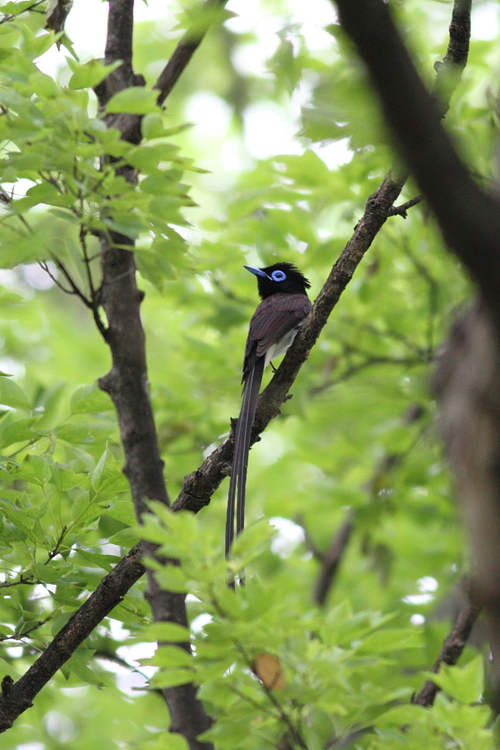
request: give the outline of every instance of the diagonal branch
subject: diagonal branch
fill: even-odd
[[[373,241],[389,216],[394,203],[401,191],[406,180],[406,175],[398,175],[391,170],[367,202],[364,213],[339,258],[334,265],[307,319],[274,376],[261,395],[257,410],[252,441],[254,442],[271,421],[280,413],[280,407],[289,397],[289,390],[343,292]],[[175,510],[185,508],[196,512],[209,503],[212,494],[230,472],[234,446],[233,434],[210,455],[196,471],[186,477],[180,493],[173,506]],[[455,0],[449,32],[449,43],[444,61],[438,69],[438,78],[442,79],[450,69],[461,72],[467,61],[470,32],[470,0]],[[440,86],[445,92],[446,99],[441,102],[441,117],[447,109],[453,88]],[[356,18],[358,14],[358,3],[344,0]],[[379,4],[378,0],[362,0],[366,4]],[[458,76],[454,75],[453,82],[458,84]],[[390,70],[387,74],[390,80],[392,74]],[[425,95],[429,100],[430,96],[425,90]]]
[[[354,515],[353,511],[349,511],[342,525],[333,539],[329,549],[322,557],[321,562],[321,569],[316,584],[314,594],[314,601],[320,606],[324,606],[327,596],[336,576],[338,569],[350,540],[354,527]]]
[[[47,648],[21,678],[15,684],[10,680],[2,681],[2,689],[0,697],[0,732],[6,731],[23,712],[31,707],[35,696],[72,655],[94,628],[120,603],[127,592],[143,574],[146,568],[140,563],[141,549],[137,544],[102,581],[86,602],[74,614],[68,622],[59,632]]]
[[[385,116],[408,166],[435,214],[445,241],[467,267],[479,286],[498,330],[500,330],[500,255],[498,251],[498,238],[500,234],[500,201],[478,187],[458,155],[449,136],[440,123],[440,115],[434,100],[426,89],[415,68],[390,16],[389,6],[381,0],[337,0],[342,26],[354,41],[369,70],[380,97]],[[451,30],[459,32],[457,43],[448,55],[464,55],[463,46],[470,29],[470,0],[456,0]]]
[[[455,665],[464,650],[474,625],[481,612],[482,607],[474,596],[470,582],[464,588],[467,599],[458,616],[452,630],[444,641],[439,655],[430,672],[437,674],[442,664]],[[436,695],[442,689],[429,678],[419,692],[413,699],[412,703],[427,707],[432,706]]]
[[[161,73],[153,89],[159,90],[157,102],[162,105],[172,90],[180,76],[190,61],[192,56],[201,43],[206,33],[213,24],[221,18],[221,12],[228,0],[207,0],[197,20],[181,39],[169,61]]]

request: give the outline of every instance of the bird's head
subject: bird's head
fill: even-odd
[[[257,277],[259,295],[262,299],[278,293],[297,294],[307,294],[306,290],[310,287],[310,283],[306,277],[301,273],[293,263],[285,262],[280,262],[264,268],[260,268],[251,266],[243,266]]]

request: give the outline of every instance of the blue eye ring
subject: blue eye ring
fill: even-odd
[[[271,279],[276,282],[280,282],[286,279],[286,274],[281,270],[275,270],[271,275]]]

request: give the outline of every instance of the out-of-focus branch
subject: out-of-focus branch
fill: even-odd
[[[330,547],[323,557],[320,572],[317,581],[314,594],[314,600],[320,606],[324,606],[328,592],[333,584],[338,568],[349,542],[354,526],[354,513],[350,511],[332,542]]]
[[[482,609],[481,605],[475,600],[470,582],[465,588],[467,600],[459,614],[452,630],[443,643],[441,651],[431,670],[436,675],[443,663],[451,666],[456,664],[466,645],[473,627]],[[429,679],[425,683],[420,691],[413,699],[413,703],[426,707],[433,705],[435,697],[441,688]]]
[[[436,217],[445,240],[466,266],[480,287],[496,325],[500,331],[500,254],[498,250],[498,239],[500,235],[500,201],[480,189],[473,180],[454,148],[450,137],[440,123],[440,106],[426,89],[416,70],[391,18],[389,6],[382,0],[336,0],[342,26],[356,44],[368,68],[380,96],[385,116],[409,168]],[[468,36],[470,32],[470,0],[456,0],[450,32],[458,35],[455,43],[444,60],[460,58],[465,65]],[[441,83],[437,90],[442,90],[446,87]]]
[[[160,75],[154,87],[159,92],[157,101],[159,105],[163,104],[188,64],[192,56],[201,43],[206,33],[213,24],[221,18],[221,12],[228,0],[207,0],[195,23],[187,31],[178,44],[172,56]]]
[[[500,530],[500,347],[491,318],[479,303],[455,322],[448,340],[443,348],[434,380],[434,386],[441,412],[441,428],[451,466],[454,471],[458,490],[474,548],[475,564],[475,595],[479,603],[485,605],[490,628],[490,639],[497,692],[497,709],[500,705],[500,551],[498,542]]]
[[[334,584],[338,569],[345,555],[355,527],[356,513],[352,508],[347,513],[342,525],[335,535],[326,554],[322,554],[308,536],[305,529],[307,546],[320,562],[320,569],[316,583],[314,594],[314,601],[320,606],[324,605],[329,592]],[[380,495],[388,486],[387,480],[390,473],[395,471],[403,462],[415,444],[413,441],[410,447],[397,453],[388,453],[379,460],[367,488],[369,494],[370,502],[380,502]],[[424,411],[420,403],[413,403],[401,419],[401,424],[407,426],[416,422],[422,418]],[[363,544],[366,552],[370,552],[372,547],[369,537],[365,533]]]

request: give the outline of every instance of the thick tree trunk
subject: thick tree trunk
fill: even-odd
[[[441,409],[441,427],[451,464],[454,471],[466,521],[469,528],[474,550],[476,586],[475,597],[486,607],[491,631],[491,646],[494,658],[496,678],[500,685],[500,349],[494,326],[482,305],[477,303],[473,308],[461,316],[454,325],[450,337],[443,350],[435,379],[435,389]]]

